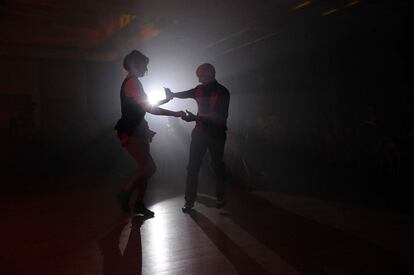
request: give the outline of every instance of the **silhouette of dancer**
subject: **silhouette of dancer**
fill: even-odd
[[[207,149],[210,153],[212,164],[215,174],[217,199],[216,204],[216,208],[223,208],[225,203],[224,198],[225,167],[223,160],[224,147],[226,139],[227,121],[230,98],[230,93],[225,87],[217,82],[215,78],[215,68],[210,64],[206,63],[199,66],[195,72],[201,84],[190,90],[181,92],[173,93],[169,88],[165,88],[166,96],[168,100],[174,98],[192,98],[196,100],[198,107],[198,111],[197,116],[187,110],[187,116],[181,118],[184,120],[197,122],[192,133],[192,137],[190,149],[189,163],[187,167],[187,175],[185,195],[185,206],[181,209],[185,212],[193,208],[197,192],[198,176],[202,161]]]
[[[138,78],[142,77],[147,71],[147,66],[150,60],[139,51],[134,50],[124,57],[123,66],[128,73],[122,84],[120,94],[122,116],[115,126],[121,143],[135,160],[137,165],[137,173],[128,183],[118,195],[118,200],[123,211],[127,212],[131,211],[129,203],[131,194],[136,188],[137,196],[133,211],[135,214],[152,216],[155,214],[147,208],[144,203],[144,198],[148,180],[156,172],[156,166],[150,154],[150,143],[155,133],[149,129],[148,124],[144,117],[147,112],[156,115],[161,115],[179,117],[184,117],[186,114],[182,111],[176,112],[156,107],[159,105],[166,103],[169,99],[161,101],[154,105],[149,104],[146,94]]]

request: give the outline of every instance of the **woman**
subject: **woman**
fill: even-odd
[[[137,50],[134,50],[123,59],[123,67],[128,73],[122,84],[120,93],[122,118],[117,122],[115,128],[118,133],[121,143],[135,160],[137,164],[137,173],[128,183],[118,195],[118,199],[121,206],[122,210],[129,213],[131,211],[129,203],[131,194],[136,188],[137,192],[137,198],[132,211],[136,214],[146,216],[154,216],[154,213],[147,208],[143,202],[148,180],[156,171],[156,166],[150,154],[150,143],[155,133],[149,129],[147,122],[144,118],[146,112],[156,115],[164,115],[168,116],[181,117],[185,116],[184,111],[176,112],[160,108],[149,104],[141,83],[138,78],[142,77],[146,72],[149,59]],[[160,105],[170,101],[167,99],[155,105]]]

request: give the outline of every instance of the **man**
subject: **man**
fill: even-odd
[[[216,181],[216,192],[217,198],[216,207],[220,208],[224,207],[224,192],[225,170],[223,159],[224,147],[226,139],[227,122],[230,94],[228,90],[216,81],[215,76],[215,68],[210,64],[206,63],[199,66],[195,72],[201,84],[190,90],[176,93],[172,93],[169,88],[165,88],[167,99],[178,98],[192,98],[196,100],[198,107],[198,111],[197,116],[187,110],[187,116],[182,118],[186,121],[195,121],[196,125],[192,133],[192,137],[190,149],[189,163],[187,167],[188,172],[187,177],[185,195],[185,204],[182,210],[186,212],[193,208],[196,199],[198,180],[198,176],[204,155],[208,149],[210,153]]]

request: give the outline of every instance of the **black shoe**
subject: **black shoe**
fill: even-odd
[[[130,213],[131,210],[129,204],[130,197],[131,193],[126,191],[121,191],[121,192],[117,194],[117,198],[121,208],[124,212]]]
[[[225,206],[225,202],[223,201],[217,201],[216,204],[216,208],[219,209],[223,208]]]
[[[136,202],[134,206],[133,212],[138,215],[141,216],[150,217],[154,217],[155,213],[147,208],[146,208],[145,204],[141,202]]]
[[[188,203],[186,202],[184,206],[182,208],[182,212],[187,213],[189,213],[192,209],[194,207],[194,203]]]

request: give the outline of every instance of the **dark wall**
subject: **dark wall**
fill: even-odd
[[[93,114],[97,121],[105,127],[113,127],[114,123],[120,116],[120,110],[119,97],[120,87],[124,77],[121,62],[116,61],[114,62],[92,62],[87,65],[87,83],[86,87],[87,95],[87,107],[91,114]]]
[[[347,123],[357,123],[369,105],[373,108],[381,125],[381,130],[384,135],[398,135],[400,121],[413,109],[412,80],[409,75],[412,57],[411,48],[412,44],[408,38],[409,15],[402,4],[387,8],[381,4],[368,4],[354,10],[339,12],[328,17],[298,15],[280,29],[280,33],[274,38],[241,50],[218,61],[230,71],[245,67],[245,70],[225,79],[226,84],[231,87],[234,95],[231,116],[232,121],[245,121],[256,117],[275,115],[280,117],[287,123],[303,121],[304,126],[327,127],[331,119],[335,116]]]
[[[232,98],[229,133],[237,137],[229,140],[228,146],[234,147],[246,164],[239,162],[231,163],[253,187],[306,193],[310,190],[315,194],[327,194],[332,198],[333,194],[344,197],[361,195],[361,200],[370,196],[383,196],[385,200],[396,202],[405,194],[413,194],[414,190],[406,179],[414,179],[411,169],[414,158],[414,117],[413,82],[410,72],[412,57],[412,43],[409,38],[410,15],[403,5],[388,5],[371,2],[352,12],[339,12],[328,17],[315,16],[293,19],[283,27],[275,38],[240,50],[222,59],[219,64],[227,62],[227,68],[248,68],[226,78],[224,82],[230,87]]]
[[[3,58],[0,63],[0,131],[2,155],[0,159],[2,166],[2,171],[11,174],[30,175],[34,173],[48,173],[55,170],[55,166],[68,167],[66,163],[74,161],[74,156],[84,151],[87,146],[97,141],[108,129],[112,129],[114,122],[119,115],[119,86],[122,79],[122,72],[117,62],[95,62],[60,60],[32,59],[12,57]]]

